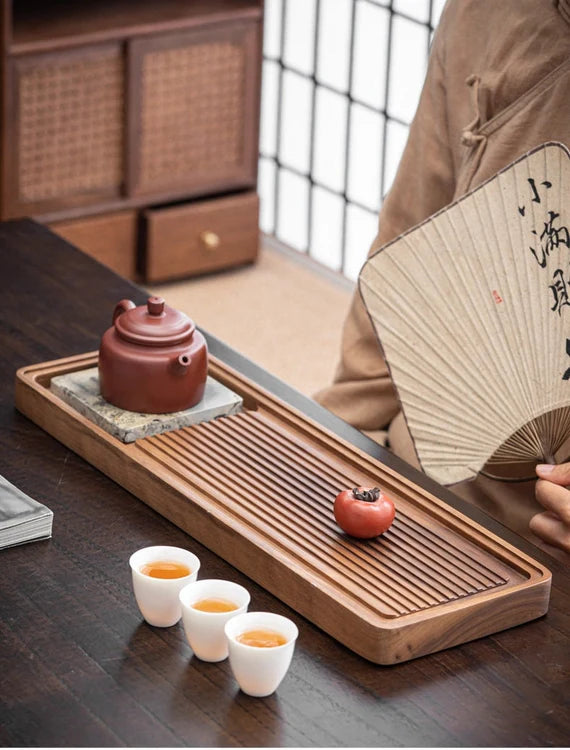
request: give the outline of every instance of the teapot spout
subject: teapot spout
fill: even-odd
[[[189,369],[192,361],[191,357],[187,354],[181,354],[175,357],[173,363],[175,372],[180,375],[184,375]]]

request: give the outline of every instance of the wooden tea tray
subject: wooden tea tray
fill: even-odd
[[[16,377],[16,404],[18,409],[50,434],[339,641],[371,661],[382,664],[397,663],[501,630],[541,616],[548,610],[551,575],[544,567],[397,473],[331,433],[212,356],[209,373],[244,398],[244,412],[125,444],[87,420],[48,389],[52,377],[95,366],[97,352],[21,368]],[[394,499],[397,511],[393,526],[383,536],[371,541],[356,541],[345,536],[335,524],[332,512],[335,495],[343,488],[381,485]]]

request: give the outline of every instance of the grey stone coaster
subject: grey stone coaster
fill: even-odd
[[[241,397],[208,375],[203,399],[194,407],[180,412],[164,414],[145,414],[122,410],[105,401],[100,394],[98,368],[93,368],[52,378],[50,387],[54,393],[84,416],[123,442],[130,443],[138,439],[213,419],[220,416],[235,414],[240,411],[243,401]]]

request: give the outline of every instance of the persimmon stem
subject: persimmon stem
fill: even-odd
[[[353,497],[356,499],[367,502],[374,502],[379,498],[380,494],[380,489],[377,487],[374,488],[360,491],[357,487],[352,490]]]

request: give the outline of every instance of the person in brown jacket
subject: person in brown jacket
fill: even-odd
[[[570,146],[570,0],[448,0],[434,38],[425,83],[395,180],[383,204],[379,218],[379,230],[371,248],[371,253],[471,190],[528,151],[548,141],[558,141]],[[373,329],[357,290],[343,328],[340,360],[332,384],[315,395],[316,401],[388,447],[411,464],[418,465],[415,451]],[[570,484],[570,466],[563,465],[550,472],[544,468],[538,483],[530,482],[518,485],[501,483],[479,476],[476,481],[455,485],[452,489],[525,537],[543,544],[552,553],[570,562],[570,492],[561,485]]]

